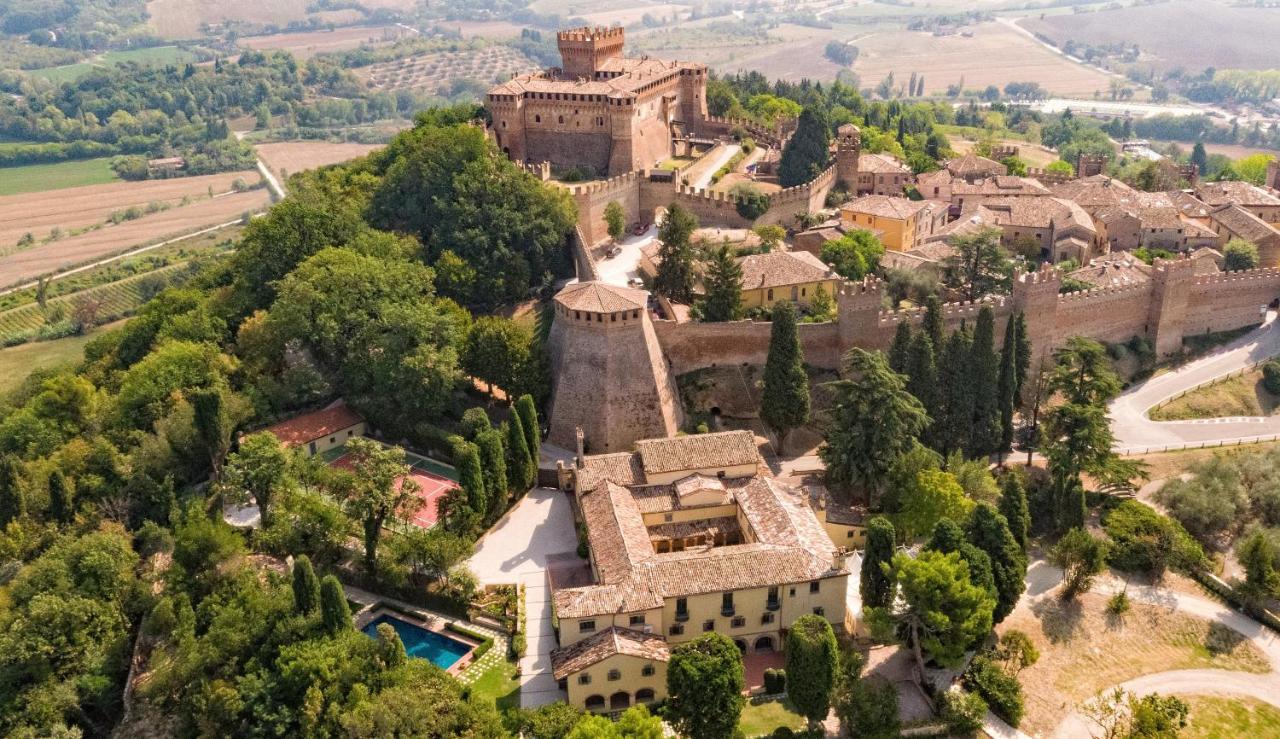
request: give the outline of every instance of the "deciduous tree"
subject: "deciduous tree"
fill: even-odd
[[[625,219],[625,214],[620,204],[616,200],[609,202],[606,206],[603,214],[607,227],[608,234],[612,240],[617,241],[623,234],[626,226]]]
[[[1092,535],[1082,528],[1074,528],[1067,532],[1050,551],[1049,558],[1052,563],[1063,570],[1063,598],[1070,599],[1089,590],[1095,576],[1104,569],[1106,560],[1106,542]]]
[[[390,516],[408,517],[422,504],[418,495],[420,488],[409,476],[409,467],[405,462],[404,450],[398,447],[385,447],[372,440],[357,437],[348,441],[346,447],[352,459],[353,475],[344,476],[342,484],[348,510],[362,524],[363,532],[365,568],[371,573],[376,573],[378,549],[383,525]]]

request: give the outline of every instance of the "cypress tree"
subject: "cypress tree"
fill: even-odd
[[[970,341],[966,331],[955,331],[947,340],[938,369],[938,385],[944,396],[940,405],[941,409],[940,417],[935,424],[936,449],[945,455],[955,450],[964,448],[970,437],[974,406],[974,396],[970,378]]]
[[[957,552],[966,541],[964,530],[958,523],[948,518],[942,518],[935,524],[925,548],[934,551],[945,553]]]
[[[998,388],[999,362],[994,349],[994,315],[990,307],[984,306],[979,312],[970,349],[970,374],[974,408],[967,449],[970,458],[984,456],[997,447],[1001,432]]]
[[[1029,369],[1032,349],[1027,330],[1025,314],[1021,311],[1017,311],[1015,322],[1017,328],[1016,341],[1015,388],[1014,392],[1016,404],[1020,407],[1027,401],[1023,398],[1023,389]]]
[[[968,542],[987,554],[990,561],[997,601],[992,620],[998,623],[1011,613],[1024,590],[1027,565],[1026,556],[1013,535],[1006,519],[991,504],[979,503],[970,515],[966,528]]]
[[[377,649],[378,657],[385,669],[390,670],[399,667],[407,661],[407,655],[402,641],[392,625],[388,623],[382,623],[377,626]]]
[[[483,408],[473,407],[468,409],[462,414],[461,425],[462,436],[469,440],[474,441],[479,434],[492,428],[492,424],[488,415]]]
[[[468,506],[477,517],[482,518],[487,514],[489,506],[488,494],[485,487],[485,482],[478,448],[475,444],[463,441],[457,444],[454,451],[454,461],[459,473],[459,483],[466,494]]]
[[[922,331],[913,335],[907,362],[907,390],[921,402],[931,419],[937,419],[939,396],[937,382],[937,369],[933,345],[927,333]]]
[[[868,521],[867,528],[866,543],[860,575],[860,593],[863,607],[885,608],[891,604],[893,597],[893,582],[882,566],[891,562],[894,555],[895,529],[887,517],[877,516]]]
[[[340,582],[332,575],[328,575],[322,581],[320,587],[320,607],[323,625],[326,632],[335,635],[352,628],[352,617]]]
[[[536,469],[530,456],[522,423],[518,413],[513,413],[505,425],[506,450],[508,457],[508,478],[510,483],[521,491],[530,489],[535,481]]]
[[[523,394],[516,402],[515,411],[520,416],[522,430],[525,436],[529,455],[532,461],[535,475],[539,460],[541,441],[540,421],[536,407],[532,397],[528,394]]]
[[[191,393],[191,403],[193,408],[195,428],[209,456],[212,474],[215,479],[219,476],[223,459],[228,451],[231,434],[231,423],[226,410],[221,390],[214,388],[208,388]]]
[[[777,434],[780,447],[788,432],[806,423],[810,414],[810,393],[807,374],[804,369],[804,359],[797,332],[795,307],[788,301],[780,301],[774,304],[771,314],[771,336],[764,374],[764,382],[760,416],[762,421]]]
[[[12,455],[7,455],[0,459],[0,528],[11,522],[23,518],[26,514],[26,503],[20,480],[21,474],[18,459]]]
[[[1052,482],[1055,495],[1056,511],[1056,520],[1059,532],[1065,532],[1075,528],[1083,528],[1086,516],[1085,491],[1082,483],[1077,475],[1059,477],[1055,476]]]
[[[697,217],[678,204],[671,203],[658,234],[660,244],[659,255],[660,261],[654,281],[654,291],[676,302],[688,304],[692,300],[695,283],[693,247],[690,242],[691,235],[698,227]]]
[[[1018,325],[1015,316],[1011,314],[1006,324],[1005,333],[1000,356],[1000,369],[997,389],[1000,423],[1000,438],[997,450],[1001,455],[1001,461],[1003,464],[1003,454],[1010,451],[1014,435],[1013,417],[1015,408],[1016,372],[1016,356]]]
[[[795,620],[787,634],[785,656],[788,696],[801,714],[809,720],[811,725],[826,718],[830,709],[832,695],[839,670],[839,648],[830,623],[822,616],[807,614]]]
[[[508,490],[510,489],[502,433],[495,429],[489,429],[478,435],[475,442],[481,460],[485,488],[488,494],[488,508],[483,513],[486,522],[490,522],[498,517],[505,510]]]
[[[823,109],[817,106],[806,106],[800,114],[795,131],[784,147],[778,171],[780,183],[784,188],[803,184],[813,179],[826,168],[829,156],[830,134],[830,126]]]
[[[922,328],[929,337],[936,353],[942,353],[945,339],[942,312],[942,304],[940,298],[935,294],[927,297],[925,304],[925,313]]]
[[[1006,520],[1013,538],[1025,552],[1029,534],[1030,522],[1029,508],[1025,490],[1020,475],[1015,472],[1010,472],[1004,476],[1002,483],[1002,493],[999,503],[999,510]]]
[[[59,523],[68,523],[72,520],[74,513],[74,507],[70,485],[65,475],[59,470],[54,470],[50,475],[48,483],[49,499],[49,514],[51,519]]]
[[[309,557],[305,555],[299,555],[295,560],[292,570],[292,588],[295,606],[295,610],[298,614],[305,615],[312,613],[319,607],[320,591],[320,585]]]
[[[909,323],[901,320],[897,327],[894,338],[887,356],[890,368],[901,374],[908,374],[909,358],[909,353],[912,340],[912,329]]]

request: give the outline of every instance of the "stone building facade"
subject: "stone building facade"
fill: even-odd
[[[562,60],[562,67],[518,76],[490,89],[485,100],[498,146],[516,162],[548,162],[557,169],[575,168],[600,176],[614,176],[655,165],[671,157],[675,140],[701,128],[707,117],[705,92],[708,69],[703,64],[623,57],[624,29],[586,27],[560,32],[556,37]]]

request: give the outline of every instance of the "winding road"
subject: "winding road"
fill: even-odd
[[[1175,396],[1269,358],[1280,354],[1280,326],[1272,311],[1261,326],[1209,355],[1133,387],[1114,400],[1109,409],[1116,451],[1123,453],[1159,452],[1164,450],[1264,440],[1280,434],[1280,416],[1219,418],[1190,421],[1152,421],[1147,414],[1152,407]]]

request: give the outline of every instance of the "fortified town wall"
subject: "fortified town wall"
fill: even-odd
[[[1209,276],[1195,276],[1190,260],[1158,261],[1152,282],[1059,294],[1061,276],[1053,269],[1015,275],[1012,294],[980,301],[945,304],[942,311],[947,332],[954,331],[964,323],[972,325],[983,306],[990,306],[995,314],[997,346],[1002,339],[1006,320],[1016,310],[1023,311],[1035,354],[1044,355],[1077,334],[1107,342],[1121,342],[1138,335],[1150,339],[1161,357],[1178,352],[1184,336],[1241,328],[1260,322],[1260,308],[1280,296],[1280,269],[1263,269]],[[838,369],[844,352],[853,347],[887,350],[901,321],[920,326],[925,310],[886,311],[881,308],[883,283],[874,277],[845,284],[837,297],[838,321],[797,326],[806,361],[820,368]],[[685,323],[657,319],[653,325],[670,369],[678,374],[719,365],[764,363],[768,352],[769,322]]]

